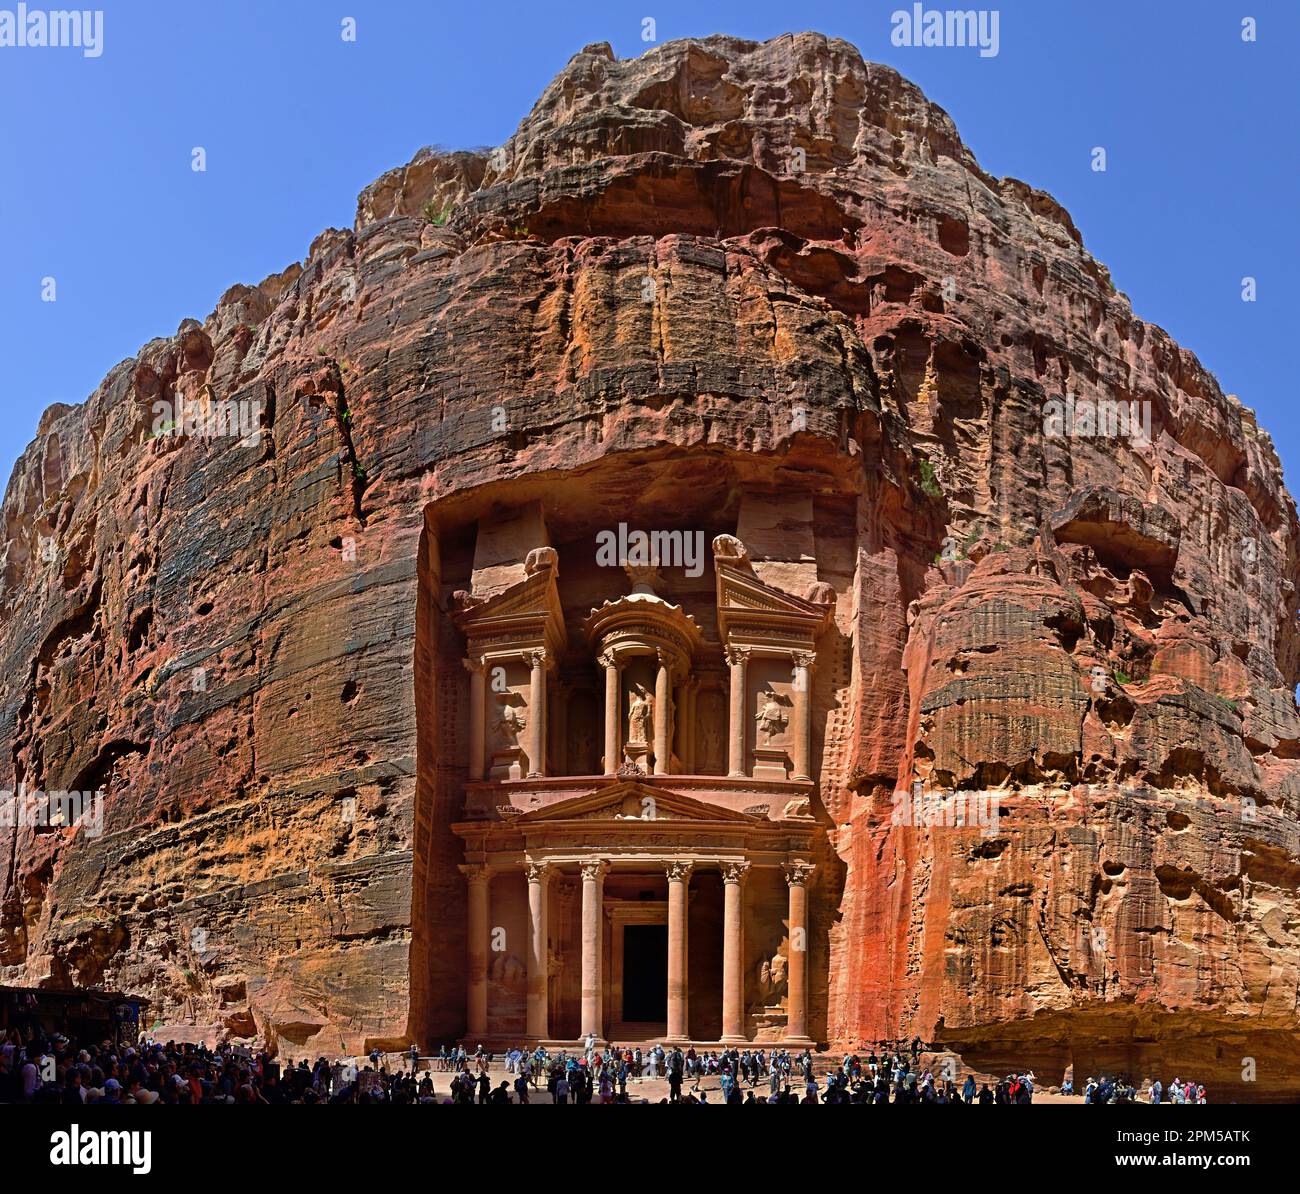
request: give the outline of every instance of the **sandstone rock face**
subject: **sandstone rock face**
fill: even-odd
[[[303,266],[224,295],[214,312],[116,366],[82,407],[51,407],[7,487],[0,536],[0,788],[104,791],[104,834],[29,825],[0,829],[0,982],[140,990],[161,1019],[316,1052],[445,1039],[462,1030],[465,933],[454,762],[436,758],[436,722],[457,716],[455,692],[429,692],[430,659],[451,601],[426,524],[430,508],[472,511],[501,497],[618,509],[633,489],[666,519],[726,476],[780,490],[815,477],[845,505],[843,565],[813,573],[834,604],[844,658],[817,694],[817,805],[843,869],[813,903],[829,964],[811,976],[817,1036],[835,1046],[916,1033],[982,1069],[1029,1065],[1056,1081],[1063,1066],[1200,1078],[1216,1099],[1283,1099],[1300,1092],[1300,717],[1297,713],[1297,518],[1270,439],[1184,348],[1138,318],[1049,195],[981,171],[948,117],[905,80],[839,41],[805,33],[759,44],[722,37],[668,44],[622,63],[602,44],[577,53],[499,153],[419,156],[363,192],[354,229],[322,233]],[[245,416],[242,440],[166,434],[166,420],[207,399]],[[894,794],[914,787],[990,812],[980,825],[933,824]]]

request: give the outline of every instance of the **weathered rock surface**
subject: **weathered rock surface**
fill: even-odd
[[[354,229],[322,233],[303,266],[224,295],[214,312],[116,366],[82,407],[50,407],[7,488],[0,539],[0,788],[105,790],[105,835],[16,827],[0,835],[0,982],[109,985],[151,995],[158,1018],[325,1051],[448,1037],[464,1024],[460,993],[429,977],[464,944],[462,896],[447,808],[417,720],[420,584],[437,585],[437,562],[420,554],[427,505],[502,483],[618,506],[617,492],[585,493],[574,471],[619,457],[643,479],[670,465],[707,485],[711,459],[775,484],[795,473],[828,472],[856,494],[856,570],[834,584],[852,631],[852,660],[820,744],[821,805],[846,873],[829,906],[829,984],[813,996],[823,1040],[840,1044],[919,1032],[975,1065],[1195,1074],[1220,1099],[1290,1098],[1300,1091],[1300,717],[1297,713],[1297,518],[1270,439],[1184,348],[1136,316],[1049,195],[982,172],[948,118],[912,85],[843,42],[805,33],[759,44],[722,37],[669,44],[622,63],[603,45],[576,54],[499,155],[421,153],[362,193]],[[261,404],[257,443],[152,435],[155,403],[204,398]],[[993,829],[895,824],[893,794],[914,784],[997,794]],[[1069,392],[1077,403],[1135,404],[1149,415],[1150,436],[1049,434],[1043,405]]]

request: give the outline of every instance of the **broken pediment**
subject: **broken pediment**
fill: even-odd
[[[728,644],[774,637],[787,644],[792,634],[797,638],[805,636],[809,645],[827,624],[830,603],[801,598],[764,582],[751,572],[733,565],[719,562],[715,565],[718,621],[722,640]],[[821,597],[821,589],[814,586],[814,595]]]
[[[543,561],[522,579],[490,597],[465,603],[452,616],[470,643],[470,655],[543,645],[558,656],[563,652],[567,641],[562,607],[557,589],[556,576],[557,570],[552,561]]]

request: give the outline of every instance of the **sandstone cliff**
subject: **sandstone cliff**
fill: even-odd
[[[1296,990],[1300,979],[1300,718],[1297,714],[1297,517],[1269,437],[1186,350],[1134,315],[1061,207],[1029,184],[983,173],[947,116],[904,79],[840,41],[805,33],[758,44],[725,37],[667,44],[629,62],[596,45],[576,55],[498,153],[421,154],[362,193],[354,229],[323,232],[300,267],[224,294],[214,312],[116,366],[83,406],[50,408],[7,487],[0,537],[0,788],[104,790],[105,834],[32,827],[0,830],[0,982],[105,985],[150,994],[161,1020],[285,1041],[312,1053],[458,1032],[462,1009],[444,1004],[427,977],[464,939],[436,910],[456,901],[455,849],[416,708],[423,647],[416,592],[437,591],[438,562],[422,545],[428,504],[499,483],[560,488],[602,460],[728,467],[776,482],[799,470],[832,473],[854,494],[855,567],[836,587],[852,633],[851,667],[820,742],[821,816],[844,865],[819,1016],[826,1042],[920,1033],[980,1065],[1193,1072],[1220,1099],[1280,1098],[1300,1091]],[[893,793],[914,784],[997,794],[995,831],[895,824]],[[242,444],[155,433],[155,403],[242,402],[259,430]],[[1044,404],[1065,394],[1146,420],[1147,434],[1052,434]]]

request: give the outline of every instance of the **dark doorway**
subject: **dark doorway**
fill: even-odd
[[[667,958],[668,930],[666,925],[625,925],[624,930],[623,985],[623,1020],[627,1023],[661,1023],[666,1021],[667,997]]]

